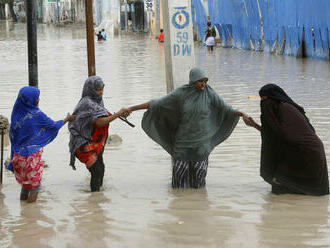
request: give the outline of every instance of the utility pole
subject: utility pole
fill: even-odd
[[[194,44],[193,37],[191,10],[191,0],[162,0],[165,43],[165,58],[166,74],[167,92],[170,92],[183,84],[187,83],[190,69],[195,66]]]
[[[125,8],[125,30],[128,30],[128,17],[127,4],[127,0],[124,0]]]
[[[93,11],[93,0],[85,0],[85,5],[86,25],[86,33],[87,47],[88,67],[88,76],[92,76],[96,75],[95,64],[95,53],[94,40]]]
[[[60,23],[60,13],[59,4],[59,0],[56,0],[57,8],[57,15],[58,23]]]
[[[28,59],[29,81],[29,86],[33,86],[38,87],[38,66],[37,45],[37,8],[36,1],[38,0],[27,0],[26,3],[27,28],[28,50]]]

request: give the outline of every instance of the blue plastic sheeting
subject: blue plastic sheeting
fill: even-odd
[[[273,52],[277,49],[277,53],[293,56],[297,56],[302,47],[302,40],[304,39],[306,48],[305,52],[307,57],[313,57],[329,59],[330,29],[330,0],[227,0],[208,0],[208,9],[211,22],[216,25],[222,40],[222,45],[243,49],[262,49],[266,52]],[[206,21],[205,11],[200,0],[192,0],[195,10],[197,23],[200,30],[204,28],[203,26]],[[199,35],[204,36],[201,30]],[[260,14],[263,18],[261,23]]]
[[[205,31],[207,27],[207,21],[208,21],[203,4],[202,4],[201,0],[192,0],[192,6],[194,15],[193,18],[196,18],[196,23],[198,28],[198,32],[201,40],[204,41],[205,39]]]

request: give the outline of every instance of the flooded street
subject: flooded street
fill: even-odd
[[[295,195],[274,195],[270,193],[270,187],[259,175],[260,146],[261,142],[260,135],[256,130],[245,126],[242,119],[231,136],[211,153],[205,190],[172,190],[170,156],[158,145],[146,136],[140,126],[143,110],[133,113],[128,119],[137,126],[133,129],[118,119],[110,125],[109,135],[118,134],[123,143],[108,145],[104,154],[105,167],[104,188],[101,192],[91,194],[89,186],[90,174],[83,164],[76,162],[77,170],[73,171],[69,165],[69,152],[68,148],[69,134],[67,126],[62,128],[56,140],[45,148],[43,157],[49,166],[44,171],[41,191],[37,203],[27,204],[19,201],[20,187],[12,173],[5,170],[3,184],[0,188],[0,247],[80,247],[114,247],[241,248],[291,248],[330,247],[330,222],[329,196],[318,197]],[[204,67],[208,74],[210,84],[230,105],[250,115],[259,122],[260,113],[258,95],[259,88],[267,83],[278,83],[299,104],[303,106],[318,135],[324,143],[328,160],[330,155],[330,63],[322,60],[306,60],[241,50],[217,48],[213,54],[208,54],[206,48],[197,46],[195,50],[197,65]],[[138,104],[166,94],[164,58],[164,47],[158,44],[152,36],[145,34],[133,34],[114,37],[109,34],[107,42],[95,44],[96,56],[96,72],[105,82],[104,103],[111,112],[116,112],[122,107]],[[59,28],[43,25],[38,27],[38,43],[40,108],[54,120],[63,119],[67,112],[72,112],[81,95],[83,84],[87,77],[87,67],[85,29],[81,26]],[[28,84],[26,25],[0,22],[0,114],[9,117],[19,89]],[[6,146],[5,157],[9,156],[10,149]]]

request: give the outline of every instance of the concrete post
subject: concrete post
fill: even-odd
[[[166,72],[167,92],[169,93],[174,89],[188,82],[188,77],[190,69],[195,65],[194,45],[193,38],[193,29],[191,13],[191,0],[162,0],[165,43],[165,60]]]

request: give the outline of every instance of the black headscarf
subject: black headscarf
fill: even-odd
[[[304,115],[313,131],[315,131],[314,127],[310,124],[309,120],[305,114],[305,112],[304,108],[299,105],[292,100],[285,92],[284,90],[275,84],[266,84],[260,89],[259,93],[260,97],[267,96],[267,98],[272,99],[279,102],[284,102],[289,103],[295,107]]]
[[[291,104],[297,108],[303,115],[305,115],[305,111],[304,111],[303,107],[302,107],[296,103],[286,94],[284,90],[275,84],[266,84],[260,89],[259,93],[260,97],[265,96],[268,98],[282,102],[286,102]]]

